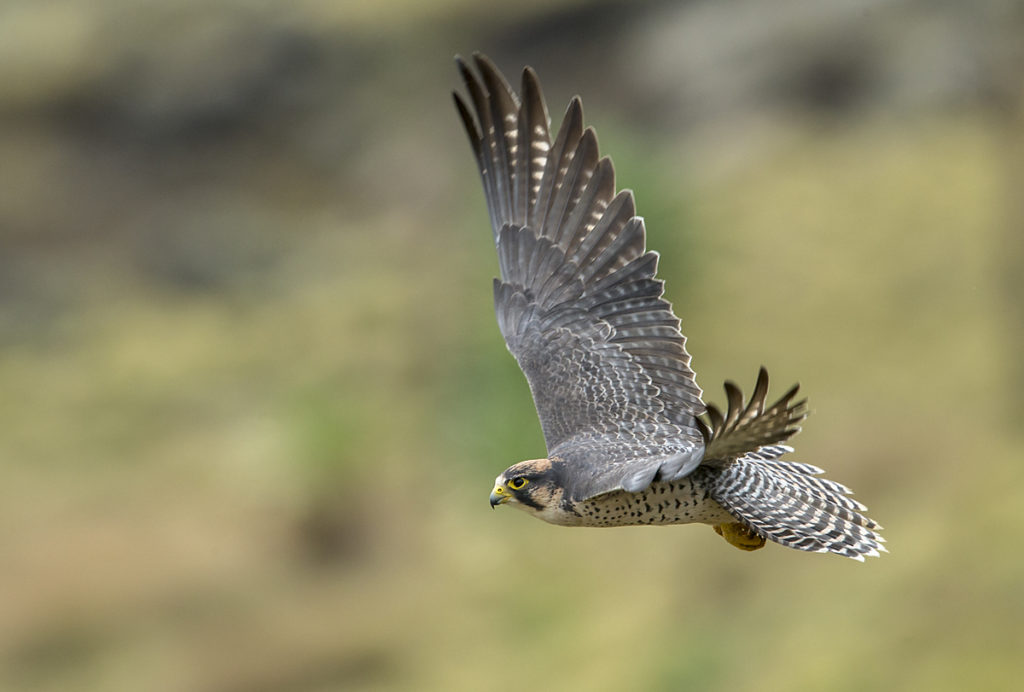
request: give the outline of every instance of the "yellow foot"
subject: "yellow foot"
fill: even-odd
[[[731,544],[740,549],[748,551],[753,551],[761,548],[765,545],[766,539],[758,535],[741,523],[728,523],[715,525],[713,527],[715,531]]]

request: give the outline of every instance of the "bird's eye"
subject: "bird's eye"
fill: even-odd
[[[519,490],[526,486],[529,482],[526,478],[520,477],[509,480],[507,484],[511,489],[515,490]]]

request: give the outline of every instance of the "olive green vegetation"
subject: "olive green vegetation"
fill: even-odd
[[[526,36],[587,7],[592,21],[605,7],[570,2],[557,18],[529,5],[490,18],[463,2],[403,5],[395,17],[360,4],[300,3],[287,17],[274,4],[180,3],[131,15],[112,0],[93,5],[26,3],[0,8],[0,26],[18,27],[18,59],[1,67],[0,332],[0,688],[14,690],[680,690],[1009,689],[1022,675],[1024,458],[1021,422],[1019,197],[1024,125],[1018,100],[995,107],[981,94],[911,107],[864,107],[838,116],[788,109],[707,126],[667,115],[651,119],[615,99],[630,77],[594,78],[617,58],[593,65],[558,57],[599,52],[580,35],[560,53],[547,42],[533,54]],[[751,387],[758,365],[767,365],[778,391],[799,379],[813,409],[794,454],[853,487],[886,529],[891,554],[865,564],[773,546],[751,554],[732,549],[707,527],[565,530],[486,504],[493,477],[513,462],[545,453],[529,392],[493,321],[490,280],[497,268],[477,176],[447,93],[456,83],[450,54],[493,45],[506,72],[536,62],[556,120],[576,81],[586,81],[587,119],[616,163],[619,186],[634,188],[707,398],[718,402],[725,377]],[[658,22],[639,20],[617,54],[629,52]]]

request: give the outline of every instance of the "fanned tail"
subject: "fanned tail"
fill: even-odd
[[[742,523],[762,537],[788,547],[811,552],[829,552],[863,561],[865,556],[877,556],[886,550],[883,539],[877,532],[883,527],[863,513],[867,508],[849,496],[851,491],[841,484],[821,477],[823,470],[812,465],[779,460],[780,455],[793,450],[783,445],[769,445],[744,455],[715,474],[711,489],[711,496]]]

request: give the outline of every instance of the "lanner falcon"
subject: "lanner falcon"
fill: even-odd
[[[470,98],[453,94],[481,173],[502,276],[494,281],[494,300],[500,331],[529,382],[547,446],[547,458],[518,462],[497,476],[490,505],[510,504],[555,525],[593,527],[701,522],[710,525],[731,544],[748,551],[763,547],[767,539],[799,550],[834,553],[859,560],[886,550],[877,525],[845,486],[820,477],[821,468],[780,458],[792,449],[784,444],[806,415],[804,400],[796,401],[797,386],[767,407],[768,375],[762,367],[748,402],[734,384],[726,382],[727,413],[703,403],[676,315],[663,297],[663,281],[655,278],[659,254],[645,249],[645,227],[628,189],[616,193],[612,162],[599,156],[595,131],[584,127],[580,98],[571,99],[560,129],[552,141],[548,112],[535,71],[525,67],[518,95],[488,58],[474,55],[475,72],[460,58],[455,59]]]

